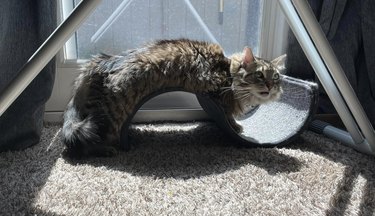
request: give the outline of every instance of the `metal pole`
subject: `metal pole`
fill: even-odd
[[[307,1],[296,0],[292,0],[297,12],[298,13],[318,51],[326,65],[340,92],[356,121],[364,136],[368,141],[372,147],[375,152],[375,134],[374,130],[363,109],[343,70],[334,53],[328,41],[320,27]]]
[[[80,25],[91,13],[101,2],[103,0],[83,0],[72,12],[66,20],[62,22],[50,36],[39,48],[31,57],[4,91],[0,93],[0,117],[7,109],[17,98],[32,81],[55,55],[64,44],[76,30]]]
[[[308,32],[307,31],[304,24],[295,9],[290,0],[279,0],[280,5],[289,24],[306,55],[323,86],[350,134],[358,148],[365,149],[366,153],[374,152],[374,147],[375,143],[367,143],[358,127],[357,123],[351,114],[343,98],[325,65],[320,54],[311,39],[309,33],[311,33],[312,29]],[[314,34],[323,34],[322,37],[326,39],[320,27],[314,30]],[[318,25],[315,17],[308,17],[310,23],[314,22]],[[326,46],[327,49],[331,49],[328,43],[320,46]],[[304,8],[311,13],[311,8]],[[331,60],[336,58],[334,55],[329,58]],[[303,1],[307,4],[304,0],[297,0],[299,1]]]

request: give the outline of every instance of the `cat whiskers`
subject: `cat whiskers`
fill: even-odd
[[[249,94],[251,92],[234,92],[234,94],[237,98],[242,96],[245,95]]]
[[[251,93],[251,91],[247,89],[239,89],[241,90],[237,89],[234,91],[234,95],[242,95],[246,94]]]
[[[234,98],[237,100],[244,100],[253,95],[251,92],[235,92],[236,97]]]
[[[223,91],[220,92],[220,96],[221,95],[229,91],[232,91],[232,87],[228,86],[230,87],[223,87],[219,88]]]
[[[232,87],[230,86],[224,86],[226,87],[221,87],[221,89],[232,89]]]
[[[246,94],[245,94],[239,97],[236,97],[236,100],[245,101],[252,96],[254,95],[250,93]]]
[[[249,91],[253,89],[250,87],[237,87],[232,90],[237,91]]]

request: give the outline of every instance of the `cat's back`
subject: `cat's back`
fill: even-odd
[[[151,50],[151,52],[164,52],[167,54],[175,53],[178,54],[178,53],[188,55],[192,55],[197,54],[215,56],[220,56],[220,57],[224,56],[223,51],[223,50],[220,45],[203,41],[192,40],[188,39],[177,39],[173,40],[160,40],[156,41],[153,43],[149,44],[149,46]]]
[[[229,59],[224,56],[224,52],[220,45],[203,41],[199,41],[187,39],[177,39],[173,40],[160,40],[152,42],[138,48],[126,51],[118,55],[109,55],[101,53],[95,56],[83,66],[82,72],[77,78],[75,82],[75,92],[78,92],[80,98],[88,99],[87,96],[96,98],[104,93],[109,89],[123,89],[133,84],[135,86],[141,83],[149,83],[149,79],[156,83],[162,83],[177,85],[185,85],[182,83],[171,83],[169,82],[186,81],[194,82],[209,78],[212,82],[219,78],[218,85],[226,78],[226,72],[229,71]],[[97,93],[93,94],[94,89]],[[189,80],[194,78],[198,80]]]
[[[199,41],[187,39],[176,39],[174,40],[159,40],[152,43],[147,44],[139,53],[138,57],[146,61],[158,63],[163,61],[184,62],[194,63],[194,61],[207,61],[214,64],[214,61],[225,59],[223,50],[220,45],[203,41]]]
[[[80,81],[83,81],[85,77],[90,77],[97,76],[105,78],[109,75],[125,69],[131,68],[141,70],[145,70],[146,68],[161,69],[168,66],[175,65],[180,65],[181,69],[188,69],[182,66],[190,67],[205,65],[211,68],[215,65],[223,63],[227,64],[229,59],[224,56],[224,51],[220,45],[203,41],[199,41],[187,39],[175,39],[173,40],[158,40],[135,49],[129,50],[118,55],[109,55],[101,53],[95,56],[87,63],[83,65],[82,72],[76,84],[81,85]],[[172,67],[175,69],[180,69],[178,68]]]

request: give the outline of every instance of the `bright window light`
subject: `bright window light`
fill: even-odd
[[[74,36],[67,45],[66,49],[71,51],[65,52],[67,60],[72,59],[88,59],[91,55],[101,52],[112,54],[118,54],[126,50],[138,47],[146,42],[158,39],[170,39],[185,38],[201,40],[219,43],[224,49],[227,55],[242,50],[244,46],[250,46],[256,54],[259,51],[262,13],[262,0],[103,0],[103,2],[85,22],[81,26]],[[62,5],[64,9],[77,5],[80,0],[64,0]]]

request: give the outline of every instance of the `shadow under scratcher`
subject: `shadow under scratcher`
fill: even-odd
[[[131,126],[129,132],[134,146],[130,152],[123,152],[113,158],[95,158],[77,162],[98,166],[104,166],[110,169],[132,173],[141,176],[150,176],[160,178],[178,178],[183,179],[192,178],[220,173],[240,168],[245,165],[250,164],[264,169],[271,175],[282,172],[296,172],[301,168],[301,163],[295,158],[279,153],[277,149],[264,149],[258,148],[254,149],[235,147],[233,139],[223,132],[213,123],[205,123],[180,124],[176,123],[171,124],[135,125]]]

